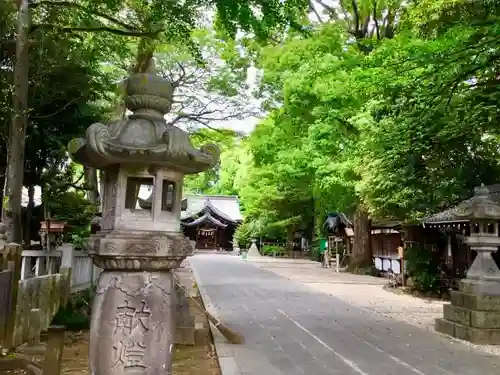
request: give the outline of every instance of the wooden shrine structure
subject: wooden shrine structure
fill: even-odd
[[[183,202],[183,210],[181,214],[181,223],[184,234],[197,243],[195,248],[200,249],[233,250],[233,239],[234,233],[242,218],[238,197],[234,196],[216,195],[192,195],[186,197]]]

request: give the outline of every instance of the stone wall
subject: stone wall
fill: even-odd
[[[187,267],[183,267],[175,270],[175,275],[176,279],[185,291],[176,286],[176,314],[175,318],[176,326],[176,330],[175,343],[182,345],[202,345],[209,342],[210,334],[208,324],[204,315],[196,305],[186,294],[186,291],[190,297],[197,298],[200,302],[198,289],[195,286],[195,280],[191,270]]]
[[[32,341],[48,328],[54,316],[63,302],[67,300],[69,289],[68,279],[71,275],[70,271],[62,270],[62,273],[47,275],[26,279],[19,282],[14,339],[14,345],[17,346],[25,342]]]

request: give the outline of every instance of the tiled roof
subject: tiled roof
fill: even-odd
[[[454,214],[456,206],[448,209],[430,216],[424,219],[423,222],[425,224],[450,223],[459,222],[466,222],[466,220],[457,219]],[[489,193],[490,198],[495,202],[500,203],[500,184],[496,184],[487,186]]]
[[[187,201],[187,209],[181,212],[181,220],[193,217],[199,214],[206,208],[210,208],[222,217],[234,222],[243,220],[240,210],[239,200],[237,196],[221,195],[188,195],[184,197]]]

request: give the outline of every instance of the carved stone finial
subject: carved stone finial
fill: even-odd
[[[173,98],[173,89],[171,83],[167,80],[159,76],[154,72],[155,67],[152,59],[146,72],[132,75],[127,80],[127,86],[126,107],[138,117],[148,117],[140,115],[146,110],[149,117],[152,116],[161,120],[165,114],[170,112]]]
[[[171,109],[173,94],[173,89],[171,84],[168,80],[153,73],[155,64],[151,61],[147,73],[134,74],[127,79],[126,86],[126,107],[134,113],[127,118],[112,122],[108,125],[97,123],[90,126],[87,130],[85,138],[72,140],[68,146],[69,151],[76,162],[98,169],[105,169],[113,165],[155,166],[161,168],[168,168],[186,173],[198,173],[215,165],[219,160],[220,149],[215,145],[205,145],[198,149],[192,145],[188,133],[166,122],[164,116]]]

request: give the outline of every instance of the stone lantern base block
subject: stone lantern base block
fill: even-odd
[[[171,271],[141,272],[105,271],[100,276],[95,297],[92,315],[89,347],[90,351],[90,370],[93,375],[121,375],[125,374],[146,375],[171,374],[172,355],[175,333],[174,317],[175,303],[175,292],[173,275]]]
[[[475,281],[465,280],[461,282],[459,291],[452,291],[451,296],[451,304],[444,305],[443,315],[443,319],[437,319],[435,326],[437,331],[459,339],[465,340],[477,344],[485,344],[500,345],[500,296],[464,292],[467,291],[479,291],[484,292],[484,288],[478,284],[483,282]],[[493,286],[489,285],[486,289]]]
[[[500,330],[496,329],[480,329],[468,326],[465,326],[445,319],[437,318],[435,324],[436,331],[452,337],[480,345],[500,345]]]
[[[500,279],[490,280],[484,280],[466,279],[460,281],[459,286],[459,291],[464,293],[481,295],[496,296],[500,296]]]

